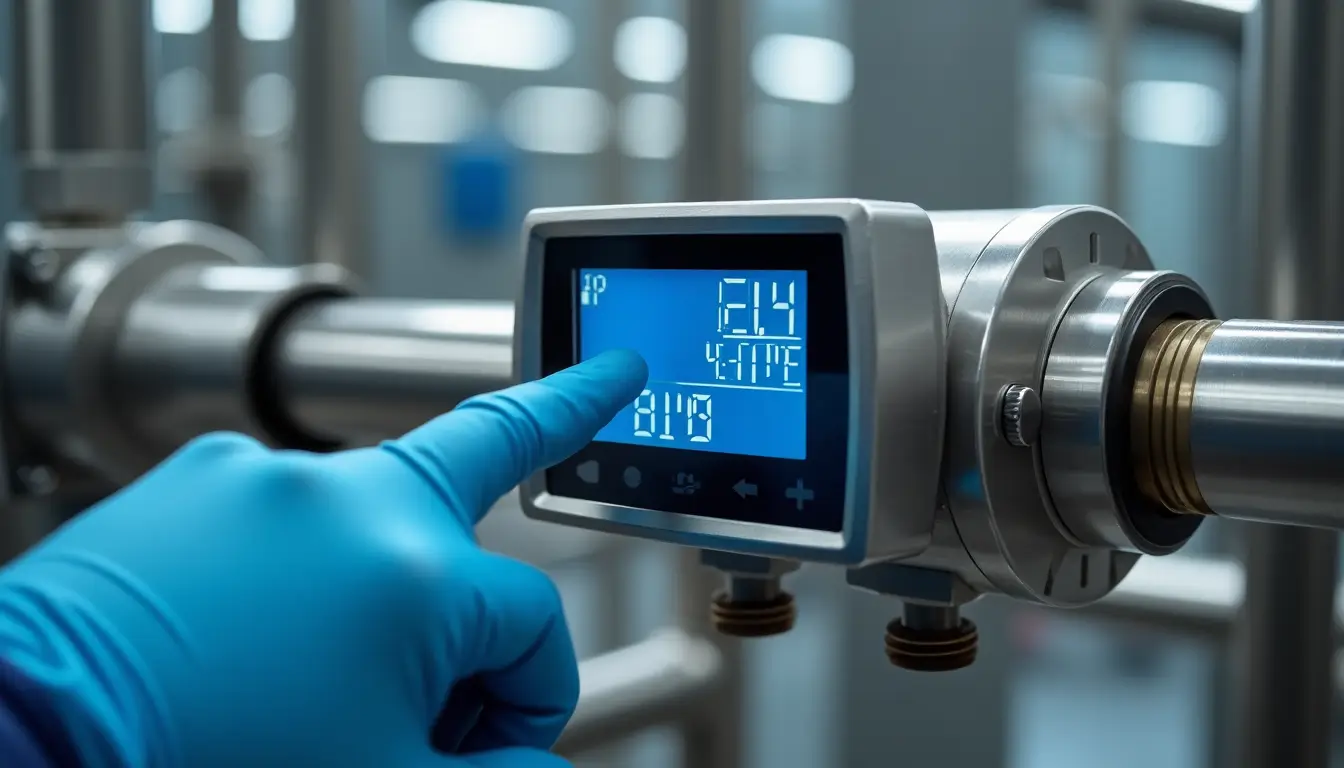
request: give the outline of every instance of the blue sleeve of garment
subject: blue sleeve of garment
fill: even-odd
[[[49,707],[41,690],[10,664],[0,658],[0,766],[7,768],[79,768],[79,760],[72,746],[65,737],[56,713]]]

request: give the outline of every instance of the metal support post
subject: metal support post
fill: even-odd
[[[20,167],[23,208],[43,222],[58,225],[117,225],[128,215],[148,208],[151,198],[151,177],[148,146],[148,107],[145,32],[148,25],[147,0],[14,0],[13,11],[14,26],[16,145]]]
[[[364,277],[367,271],[366,255],[369,235],[367,222],[365,148],[359,112],[364,80],[357,33],[359,10],[355,0],[297,0],[295,23],[295,53],[296,108],[294,142],[299,168],[298,220],[299,230],[299,262],[332,262]]]
[[[606,142],[599,157],[599,164],[601,177],[600,198],[603,204],[619,204],[628,202],[625,175],[627,170],[622,142],[622,131],[624,100],[628,90],[623,76],[616,66],[614,42],[621,23],[626,17],[627,0],[599,0],[596,10],[599,15],[599,36],[601,56],[602,92],[612,106],[611,139]]]
[[[744,132],[748,76],[745,0],[688,0],[685,7],[687,24],[686,121],[686,143],[683,153],[682,199],[696,201],[743,199],[750,193],[750,169],[747,163]],[[713,639],[723,664],[719,690],[707,705],[690,713],[682,730],[683,742],[682,764],[690,768],[739,768],[744,760],[745,669],[741,642],[717,633],[710,624],[710,600],[720,575],[701,565],[698,551],[688,549],[678,554],[679,626],[691,635]]]
[[[699,551],[692,549],[678,551],[678,616],[680,628],[690,636],[709,639],[716,647],[721,670],[715,691],[700,707],[685,712],[681,723],[682,745],[682,764],[688,768],[741,768],[746,754],[744,738],[746,698],[745,661],[741,640],[721,635],[710,624],[710,602],[713,594],[720,586],[721,573],[701,564]]]
[[[686,4],[687,29],[686,112],[686,142],[683,154],[683,198],[692,201],[738,200],[750,195],[750,168],[746,159],[745,125],[748,95],[747,51],[744,0],[689,0]]]
[[[1118,213],[1124,211],[1125,177],[1125,138],[1123,120],[1125,87],[1128,81],[1128,49],[1136,13],[1135,0],[1092,0],[1092,8],[1100,39],[1101,62],[1100,71],[1105,94],[1105,106],[1103,126],[1103,143],[1102,186],[1099,204]]]
[[[1344,278],[1344,232],[1338,212],[1344,207],[1344,7],[1334,0],[1276,0],[1260,3],[1248,20],[1245,57],[1248,155],[1243,189],[1248,207],[1251,276],[1261,290],[1256,314],[1275,319],[1344,319],[1338,288]],[[1337,535],[1305,529],[1259,527],[1247,529],[1246,594],[1234,647],[1241,676],[1236,685],[1237,729],[1242,741],[1236,750],[1243,768],[1325,768],[1330,762],[1332,691],[1333,609],[1338,550]]]
[[[243,124],[244,43],[239,26],[239,0],[214,0],[212,23],[209,28],[210,70],[210,117],[191,149],[189,164],[212,222],[241,234],[248,233],[252,188],[252,158]]]

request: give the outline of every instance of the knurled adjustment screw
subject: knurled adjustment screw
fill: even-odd
[[[974,622],[963,618],[955,628],[912,628],[899,618],[888,623],[885,638],[885,651],[891,663],[897,667],[914,671],[940,672],[961,669],[972,665],[976,659],[978,648],[978,632]]]
[[[1039,437],[1042,419],[1042,407],[1039,395],[1032,387],[1014,384],[1005,389],[1001,400],[1000,415],[1001,430],[1006,440],[1015,447],[1029,447],[1035,444]]]
[[[781,591],[768,600],[754,601],[732,600],[727,592],[721,591],[714,595],[711,604],[711,618],[715,629],[725,635],[743,638],[757,638],[784,634],[793,628],[796,618],[796,608],[793,596],[789,593]]]
[[[22,281],[28,285],[37,287],[49,285],[59,276],[61,267],[59,257],[52,251],[34,244],[23,243],[11,250],[11,266]]]

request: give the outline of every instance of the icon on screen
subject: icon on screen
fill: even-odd
[[[599,482],[600,474],[600,466],[598,462],[593,460],[589,460],[578,465],[576,471],[579,478],[584,482],[590,484],[595,484]]]
[[[672,492],[679,495],[693,495],[701,486],[700,482],[696,480],[693,474],[687,473],[678,473],[676,477],[676,485],[672,488]]]
[[[623,479],[628,488],[634,489],[640,487],[642,480],[642,472],[636,467],[631,466],[625,469],[623,475]]]
[[[580,293],[580,302],[582,306],[598,306],[600,295],[606,290],[607,282],[605,275],[591,273],[583,275],[582,286]]]

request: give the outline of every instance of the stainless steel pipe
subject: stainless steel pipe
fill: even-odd
[[[1344,323],[1290,323],[1238,321],[1221,325],[1212,335],[1203,354],[1194,388],[1190,425],[1190,444],[1195,478],[1207,504],[1221,516],[1260,521],[1340,529],[1344,523]]]
[[[298,311],[282,330],[276,346],[277,393],[282,409],[306,432],[341,444],[365,444],[403,433],[452,408],[467,397],[508,386],[512,376],[513,306],[507,303],[348,299],[318,303]]]
[[[20,160],[23,204],[41,220],[115,222],[150,205],[152,177],[148,149],[148,105],[145,31],[148,26],[148,0],[14,0],[13,11],[14,28],[16,145]]]
[[[1255,521],[1344,530],[1344,353],[1344,323],[1248,321],[1177,321],[1160,328],[1148,345],[1136,382],[1134,417],[1136,460],[1141,488],[1177,513],[1206,514]]]
[[[162,457],[199,434],[221,429],[251,434],[280,446],[302,448],[326,447],[325,443],[296,427],[284,411],[276,407],[273,391],[276,332],[287,314],[308,303],[349,295],[347,273],[331,265],[308,265],[287,268],[200,263],[179,265],[145,288],[127,310],[117,335],[110,381],[118,418],[135,442],[146,447],[149,457]]]
[[[719,651],[712,643],[679,630],[666,630],[638,643],[583,661],[580,665],[581,694],[577,709],[556,746],[557,753],[574,755],[627,738],[647,729],[684,721],[689,714],[699,712],[721,688],[723,664]]]

